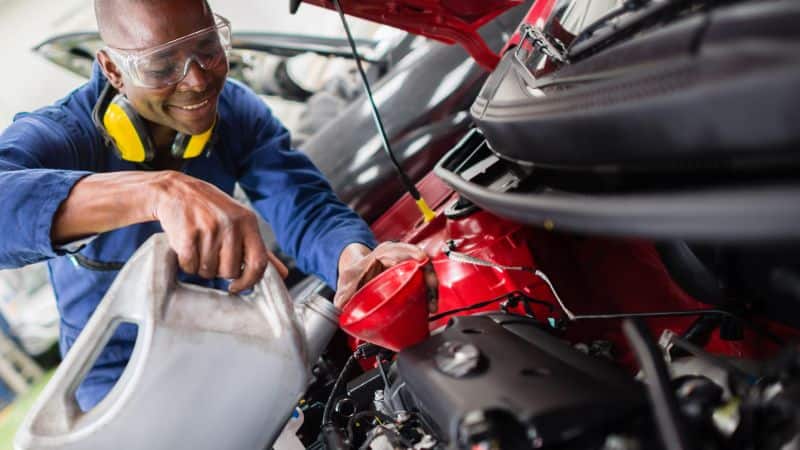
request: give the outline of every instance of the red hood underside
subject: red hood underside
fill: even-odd
[[[476,31],[483,25],[505,11],[522,3],[522,0],[398,0],[394,1],[372,0],[340,0],[343,11],[349,15],[384,24],[416,34],[432,38],[448,44],[460,43],[479,64],[491,71],[497,63],[499,58],[486,44]],[[304,2],[329,9],[336,10],[331,0],[303,0]]]

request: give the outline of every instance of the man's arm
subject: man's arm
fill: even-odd
[[[51,236],[54,245],[59,245],[91,235],[101,233],[133,224],[154,220],[151,205],[154,195],[151,185],[160,174],[143,172],[119,172],[117,173],[95,174],[86,176],[76,183],[65,200],[61,203],[52,221]]]
[[[339,261],[346,247],[357,242],[367,249],[376,245],[372,232],[362,219],[338,199],[325,178],[305,154],[290,148],[290,135],[280,121],[273,117],[268,107],[254,94],[242,87],[237,87],[231,102],[237,105],[236,118],[234,122],[242,127],[236,133],[244,137],[241,154],[233,155],[239,174],[238,181],[256,209],[271,226],[282,249],[296,260],[299,268],[305,272],[316,274],[330,286],[336,289],[339,276]]]
[[[240,135],[253,137],[252,141],[245,143],[246,153],[237,158],[241,174],[239,182],[256,208],[271,225],[282,248],[297,260],[301,269],[318,275],[338,291],[334,303],[341,307],[361,285],[385,269],[409,258],[423,260],[427,255],[416,246],[400,243],[385,243],[376,247],[375,238],[366,223],[353,211],[339,200],[324,177],[307,156],[290,148],[290,134],[271,113],[261,100],[242,89],[237,104],[242,115],[240,122],[248,124]]]
[[[260,279],[268,261],[274,260],[279,270],[285,275],[286,269],[266,251],[258,233],[254,214],[212,185],[177,172],[123,172],[96,174],[91,171],[91,150],[86,142],[75,141],[59,123],[35,113],[16,121],[0,135],[0,235],[7,237],[0,240],[0,268],[19,267],[59,255],[58,245],[82,237],[137,223],[158,220],[166,233],[184,271],[210,278],[216,276],[235,279],[230,288],[233,292],[248,288]]]
[[[286,268],[266,250],[258,230],[256,217],[251,211],[211,184],[174,171],[154,172],[121,172],[90,175],[77,182],[54,216],[51,232],[53,243],[59,244],[133,224],[151,221],[159,221],[177,255],[180,266],[186,272],[208,278],[219,277],[233,279],[229,290],[236,292],[252,287],[262,276],[267,265],[271,260],[285,277]]]

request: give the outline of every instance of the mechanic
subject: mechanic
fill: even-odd
[[[365,280],[403,259],[426,257],[420,249],[407,244],[385,243],[377,247],[367,224],[337,199],[324,177],[303,154],[290,148],[290,134],[257,95],[241,84],[227,79],[230,30],[227,20],[214,14],[205,0],[95,0],[95,13],[104,48],[98,52],[91,80],[52,106],[18,115],[0,137],[0,234],[0,268],[18,267],[47,259],[61,319],[60,348],[62,355],[68,351],[126,260],[152,234],[163,231],[177,254],[182,280],[239,293],[257,283],[271,262],[284,277],[287,269],[265,247],[253,212],[230,197],[238,182],[255,208],[271,225],[283,250],[295,259],[302,270],[317,275],[338,291],[334,301],[341,307]],[[116,382],[132,352],[137,330],[131,323],[120,326],[77,391],[78,405],[85,411],[100,401]]]

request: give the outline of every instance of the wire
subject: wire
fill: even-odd
[[[535,275],[541,279],[547,284],[556,300],[568,318],[572,321],[576,320],[577,316],[568,309],[565,304],[561,299],[548,277],[541,271],[537,269],[534,271],[534,275]]]
[[[553,284],[545,273],[533,267],[521,266],[508,266],[485,260],[446,248],[445,254],[452,261],[504,270],[526,271],[533,274],[547,284],[553,296],[569,321],[646,318],[694,316],[718,315],[730,318],[748,327],[757,333],[771,340],[781,346],[785,344],[784,340],[757,324],[746,320],[731,312],[718,309],[709,309],[670,311],[642,312],[589,314],[575,314],[569,309],[559,295]],[[485,306],[501,299],[503,297],[493,299],[466,307],[431,316],[430,321],[438,320],[443,316],[479,308]],[[526,296],[529,301],[548,305],[552,309],[552,305],[540,300],[535,300]],[[516,291],[514,292],[524,296],[525,295]]]
[[[371,107],[372,116],[381,138],[383,147],[403,185],[415,201],[426,222],[430,222],[435,217],[435,213],[431,210],[415,186],[404,171],[394,155],[383,123],[378,109],[374,99],[370,84],[365,71],[354,40],[339,0],[332,0],[341,20],[358,70],[362,79],[365,92]]]
[[[383,380],[385,387],[387,391],[390,387],[389,381],[387,376],[384,370],[383,363],[381,359],[380,354],[376,359],[381,377]]]
[[[646,318],[669,317],[695,316],[718,315],[730,318],[750,328],[757,333],[771,340],[779,345],[784,345],[783,340],[766,329],[754,323],[748,321],[731,312],[718,309],[707,309],[672,311],[642,312],[622,313],[588,314],[578,315],[569,310],[558,294],[555,288],[547,276],[539,270],[535,270],[535,275],[542,279],[550,288],[551,292],[570,321],[589,320],[624,319]]]
[[[356,357],[353,353],[348,359],[336,380],[323,410],[322,422],[322,426],[324,426],[332,423],[331,414],[334,399],[346,374],[348,373],[356,361]]]
[[[672,388],[666,365],[659,348],[653,341],[643,321],[639,319],[626,319],[623,324],[623,330],[639,363],[640,368],[645,375],[647,381],[645,385],[647,389],[656,423],[663,446],[666,450],[688,450],[692,448],[680,410]]]
[[[501,295],[492,299],[472,304],[468,306],[457,308],[433,315],[427,319],[431,322],[436,321],[446,316],[485,307],[493,303],[508,299],[509,300],[514,300],[541,305],[547,307],[551,312],[555,309],[552,304],[548,302],[530,297],[522,292],[520,291],[512,291],[512,292]]]

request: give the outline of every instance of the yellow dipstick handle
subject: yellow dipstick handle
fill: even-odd
[[[425,198],[420,197],[419,199],[415,201],[419,209],[423,216],[425,223],[431,222],[436,216],[435,212],[428,206],[424,199]]]

